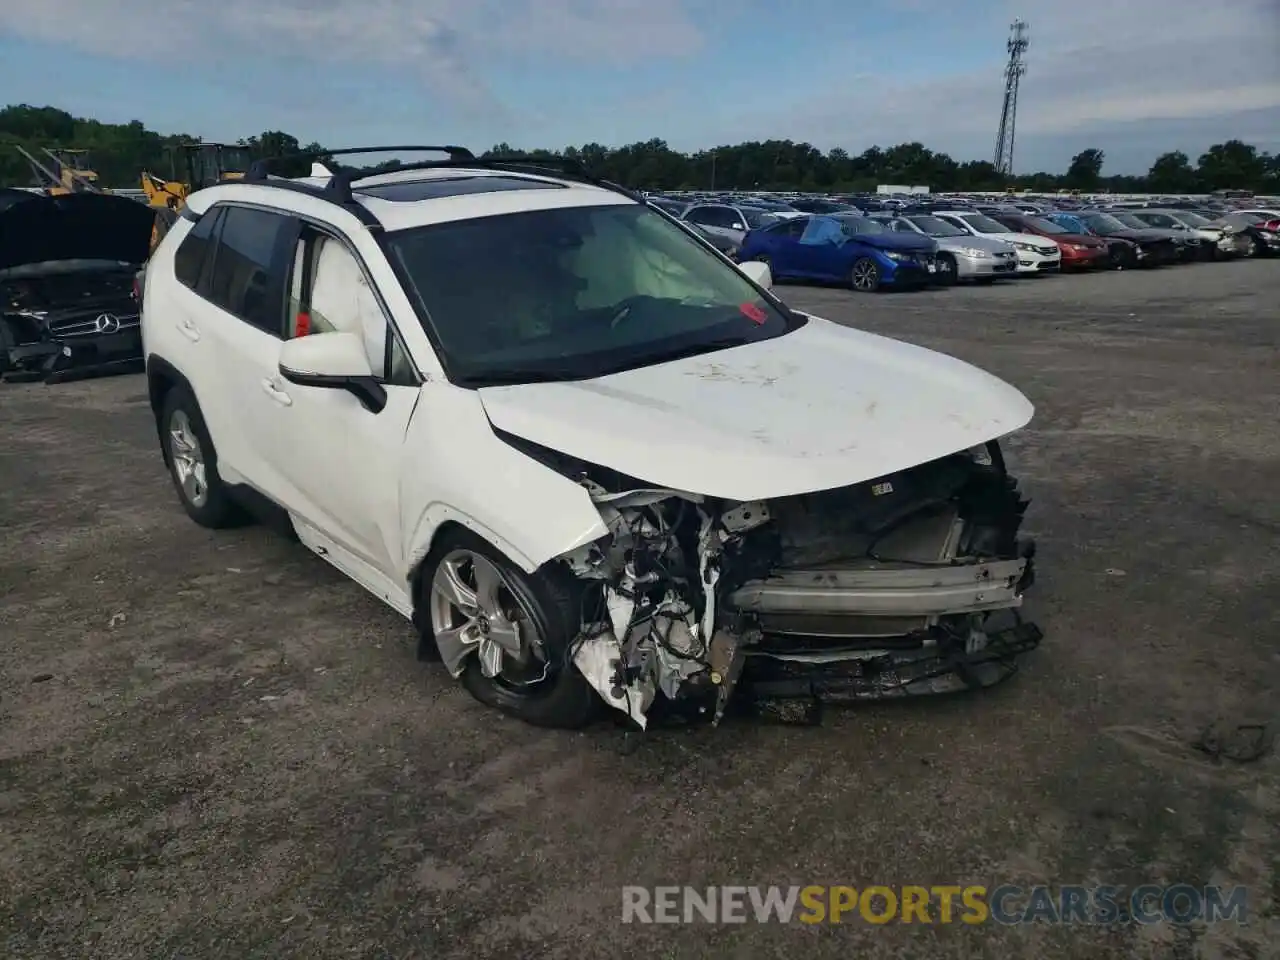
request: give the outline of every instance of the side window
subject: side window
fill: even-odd
[[[892,230],[896,232],[905,233],[915,233],[916,231],[904,221],[895,219],[890,224]]]
[[[804,232],[808,223],[811,218],[805,217],[801,217],[797,218],[793,217],[785,221],[779,226],[770,231],[777,235],[791,239],[798,239]]]
[[[691,208],[686,214],[684,219],[697,224],[704,225],[714,225],[713,212],[715,208],[703,206]]]
[[[297,233],[299,221],[275,213],[239,207],[228,207],[224,215],[208,296],[211,301],[253,326],[280,338],[284,329],[284,282],[292,249],[290,241]]]
[[[735,210],[727,207],[712,207],[710,225],[725,228],[740,228],[745,226],[745,217]]]
[[[193,290],[198,290],[202,273],[215,248],[216,226],[222,212],[221,208],[215,207],[202,216],[182,241],[174,255],[174,265],[175,275],[180,282]]]
[[[330,236],[315,233],[296,246],[291,296],[290,335],[336,331],[354,333],[362,338],[371,369],[375,376],[396,384],[412,384],[415,378],[405,349],[391,328],[358,260],[342,242]],[[302,297],[308,257],[311,286],[307,297]],[[306,315],[305,328],[299,329],[299,315]]]

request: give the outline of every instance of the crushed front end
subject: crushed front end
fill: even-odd
[[[839,489],[751,503],[717,501],[671,490],[642,489],[638,483],[580,463],[574,471],[601,511],[611,534],[562,558],[584,583],[583,628],[571,651],[574,663],[606,701],[643,726],[655,701],[667,700],[719,721],[732,703],[756,705],[870,700],[989,687],[1016,672],[1018,657],[1039,645],[1041,630],[1020,616],[1024,593],[1034,580],[1034,544],[1018,535],[1027,502],[1007,471],[997,443],[955,454],[890,475]]]

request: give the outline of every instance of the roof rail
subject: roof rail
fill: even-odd
[[[475,169],[523,173],[536,176],[553,176],[591,185],[620,194],[641,203],[646,202],[642,196],[615,183],[593,176],[576,159],[559,156],[539,156],[523,154],[498,155],[478,158],[465,147],[409,145],[358,147],[295,153],[260,159],[253,163],[240,182],[283,189],[315,196],[345,208],[369,227],[378,229],[383,225],[368,208],[355,200],[352,187],[359,180],[384,174],[421,170],[454,169]],[[448,160],[414,162],[379,171],[333,164],[333,156],[365,153],[406,151],[439,152],[448,154]],[[316,166],[323,165],[331,175],[323,186],[275,176],[270,171],[281,161],[309,162],[314,172]]]

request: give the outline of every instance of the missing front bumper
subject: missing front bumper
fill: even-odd
[[[1019,657],[1037,648],[1044,635],[1038,626],[1009,613],[1010,621],[1006,626],[985,628],[986,644],[980,649],[967,649],[963,639],[939,629],[913,650],[880,650],[855,659],[833,661],[789,660],[766,654],[749,655],[738,691],[753,701],[798,699],[834,703],[845,703],[963,692],[991,687],[1017,673]]]

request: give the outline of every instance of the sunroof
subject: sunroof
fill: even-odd
[[[356,193],[396,202],[408,202],[469,194],[534,189],[561,189],[564,185],[553,182],[518,177],[465,175],[454,177],[440,177],[354,188]]]

